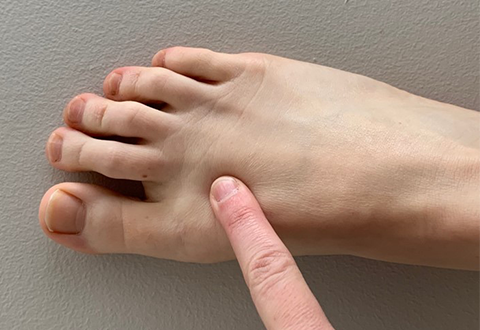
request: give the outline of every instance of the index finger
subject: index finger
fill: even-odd
[[[263,321],[268,329],[332,329],[320,306],[308,287],[291,254],[277,235],[265,216],[258,203],[248,188],[240,181],[227,177],[216,179],[212,187],[211,202],[215,215],[225,229],[237,258],[256,307]]]

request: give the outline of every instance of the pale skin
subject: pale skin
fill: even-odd
[[[247,185],[254,194],[274,229],[293,255],[345,254],[401,263],[479,270],[479,207],[480,158],[479,135],[480,113],[423,98],[366,77],[318,65],[262,54],[222,54],[203,49],[175,47],[160,51],[154,56],[151,67],[124,67],[115,70],[105,78],[103,97],[85,93],[76,97],[64,109],[65,127],[57,128],[50,137],[46,149],[48,159],[55,168],[70,171],[96,171],[112,178],[136,180],[143,183],[147,200],[135,200],[94,185],[62,182],[48,190],[41,202],[39,213],[40,225],[49,238],[69,248],[85,253],[131,253],[183,261],[216,262],[232,259],[235,254],[223,227],[215,218],[210,201],[210,187],[219,176],[230,175]],[[95,138],[110,136],[137,138],[131,144]],[[152,108],[152,104],[161,105],[160,110]]]

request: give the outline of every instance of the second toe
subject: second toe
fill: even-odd
[[[149,145],[137,145],[108,140],[103,140],[94,138],[72,128],[63,127],[54,131],[51,135],[47,143],[46,150],[47,157],[51,164],[57,168],[68,171],[95,171],[111,178],[144,181],[160,181],[166,176],[166,164],[160,150]]]

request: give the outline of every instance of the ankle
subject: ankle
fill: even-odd
[[[395,262],[467,269],[478,263],[480,204],[479,186],[480,180],[480,153],[476,150],[458,146],[448,151],[439,147],[428,157],[418,156],[399,162],[396,172],[397,180],[391,179],[391,189],[380,192],[376,206],[370,210],[370,217],[366,219],[363,230],[354,232],[349,243],[348,251],[354,255]]]

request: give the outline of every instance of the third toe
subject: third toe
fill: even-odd
[[[203,103],[208,97],[211,91],[211,86],[196,81],[188,77],[176,73],[164,68],[128,67],[123,67],[115,70],[106,77],[104,84],[104,91],[106,96],[111,99],[123,101],[128,100],[136,101],[144,103],[166,103],[175,107],[180,107],[194,103]]]
[[[106,99],[93,94],[83,94],[74,98],[67,106],[64,111],[64,120],[66,124],[73,128],[89,134],[101,136],[114,136],[133,137],[151,140],[156,140],[166,135],[169,131],[177,126],[177,117],[171,114],[160,111],[137,102],[130,101],[118,102]]]

